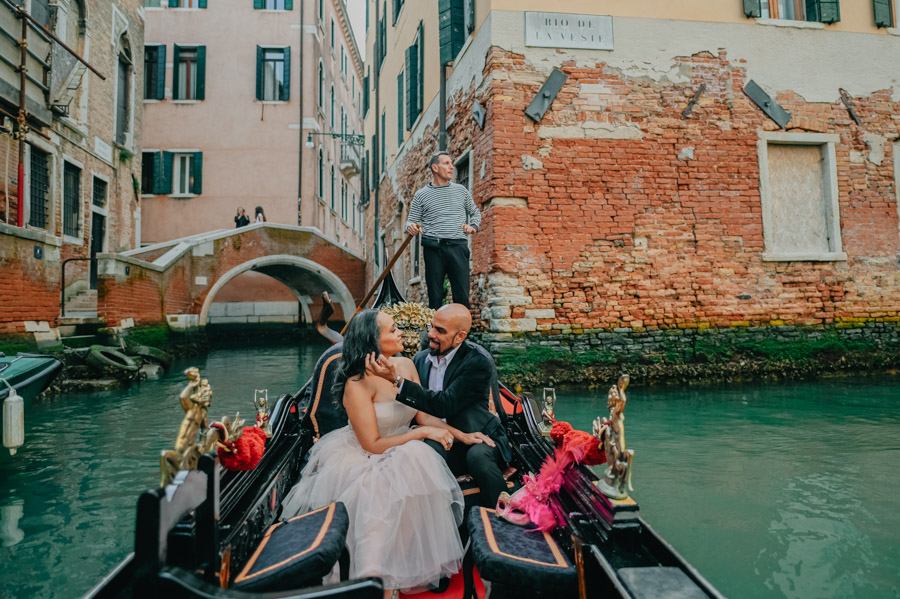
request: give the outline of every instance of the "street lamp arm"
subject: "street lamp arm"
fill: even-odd
[[[348,145],[363,146],[365,142],[363,135],[334,133],[314,132],[308,132],[306,144],[307,147],[313,147],[312,135],[338,138],[344,144]]]

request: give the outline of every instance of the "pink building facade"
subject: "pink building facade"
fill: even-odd
[[[150,244],[235,226],[236,211],[242,206],[253,224],[257,207],[262,208],[269,223],[315,227],[332,240],[363,257],[366,245],[360,202],[361,147],[347,144],[353,134],[361,134],[362,62],[352,35],[344,0],[242,0],[230,3],[178,0],[173,8],[168,0],[146,1],[146,41],[144,87],[144,149],[142,157],[142,243]],[[223,296],[228,301],[293,301],[292,292],[263,275],[248,273],[235,279]]]

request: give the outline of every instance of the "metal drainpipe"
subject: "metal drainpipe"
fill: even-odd
[[[300,120],[299,129],[298,190],[298,200],[297,207],[298,213],[297,222],[298,226],[302,226],[302,199],[303,161],[305,145],[303,136],[304,106],[303,94],[304,88],[304,49],[305,33],[304,28],[305,6],[305,0],[300,0],[300,41],[299,60],[300,64],[299,75],[299,116]]]
[[[375,56],[373,73],[375,112],[374,110],[375,126],[375,140],[372,153],[374,165],[378,173],[373,182],[374,186],[374,227],[375,241],[374,245],[375,259],[381,263],[378,253],[380,238],[379,230],[380,226],[379,220],[380,216],[379,204],[381,171],[381,158],[379,154],[380,128],[380,65],[376,63],[380,60],[380,53],[381,35],[378,29],[380,21],[379,1],[375,0],[376,41],[374,46]]]

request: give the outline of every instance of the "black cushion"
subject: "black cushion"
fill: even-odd
[[[469,511],[467,521],[474,561],[482,578],[492,582],[522,589],[534,593],[551,592],[557,595],[575,590],[576,584],[576,571],[549,533],[534,531],[507,522],[498,517],[495,510],[479,507]]]
[[[322,508],[272,525],[265,534],[259,546],[246,565],[234,581],[233,588],[248,591],[272,591],[293,589],[312,584],[321,584],[322,578],[328,574],[337,562],[345,546],[349,520],[346,509],[342,503],[338,502]]]
[[[316,363],[310,387],[310,399],[306,423],[310,427],[317,438],[348,424],[348,417],[341,402],[335,402],[331,390],[342,354],[342,342],[336,344],[324,352]]]

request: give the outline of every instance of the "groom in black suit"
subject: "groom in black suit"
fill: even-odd
[[[418,410],[446,420],[447,424],[467,435],[472,444],[454,443],[449,450],[436,443],[428,443],[443,456],[454,475],[469,473],[480,488],[481,504],[486,507],[494,507],[499,496],[506,488],[501,469],[511,458],[509,443],[500,419],[489,409],[491,389],[497,386],[496,370],[492,359],[485,349],[466,339],[471,326],[471,313],[462,304],[447,304],[436,311],[428,333],[429,349],[419,352],[414,359],[422,384],[400,378],[386,359],[380,359],[373,369],[374,373],[392,382],[399,388],[396,400]]]

